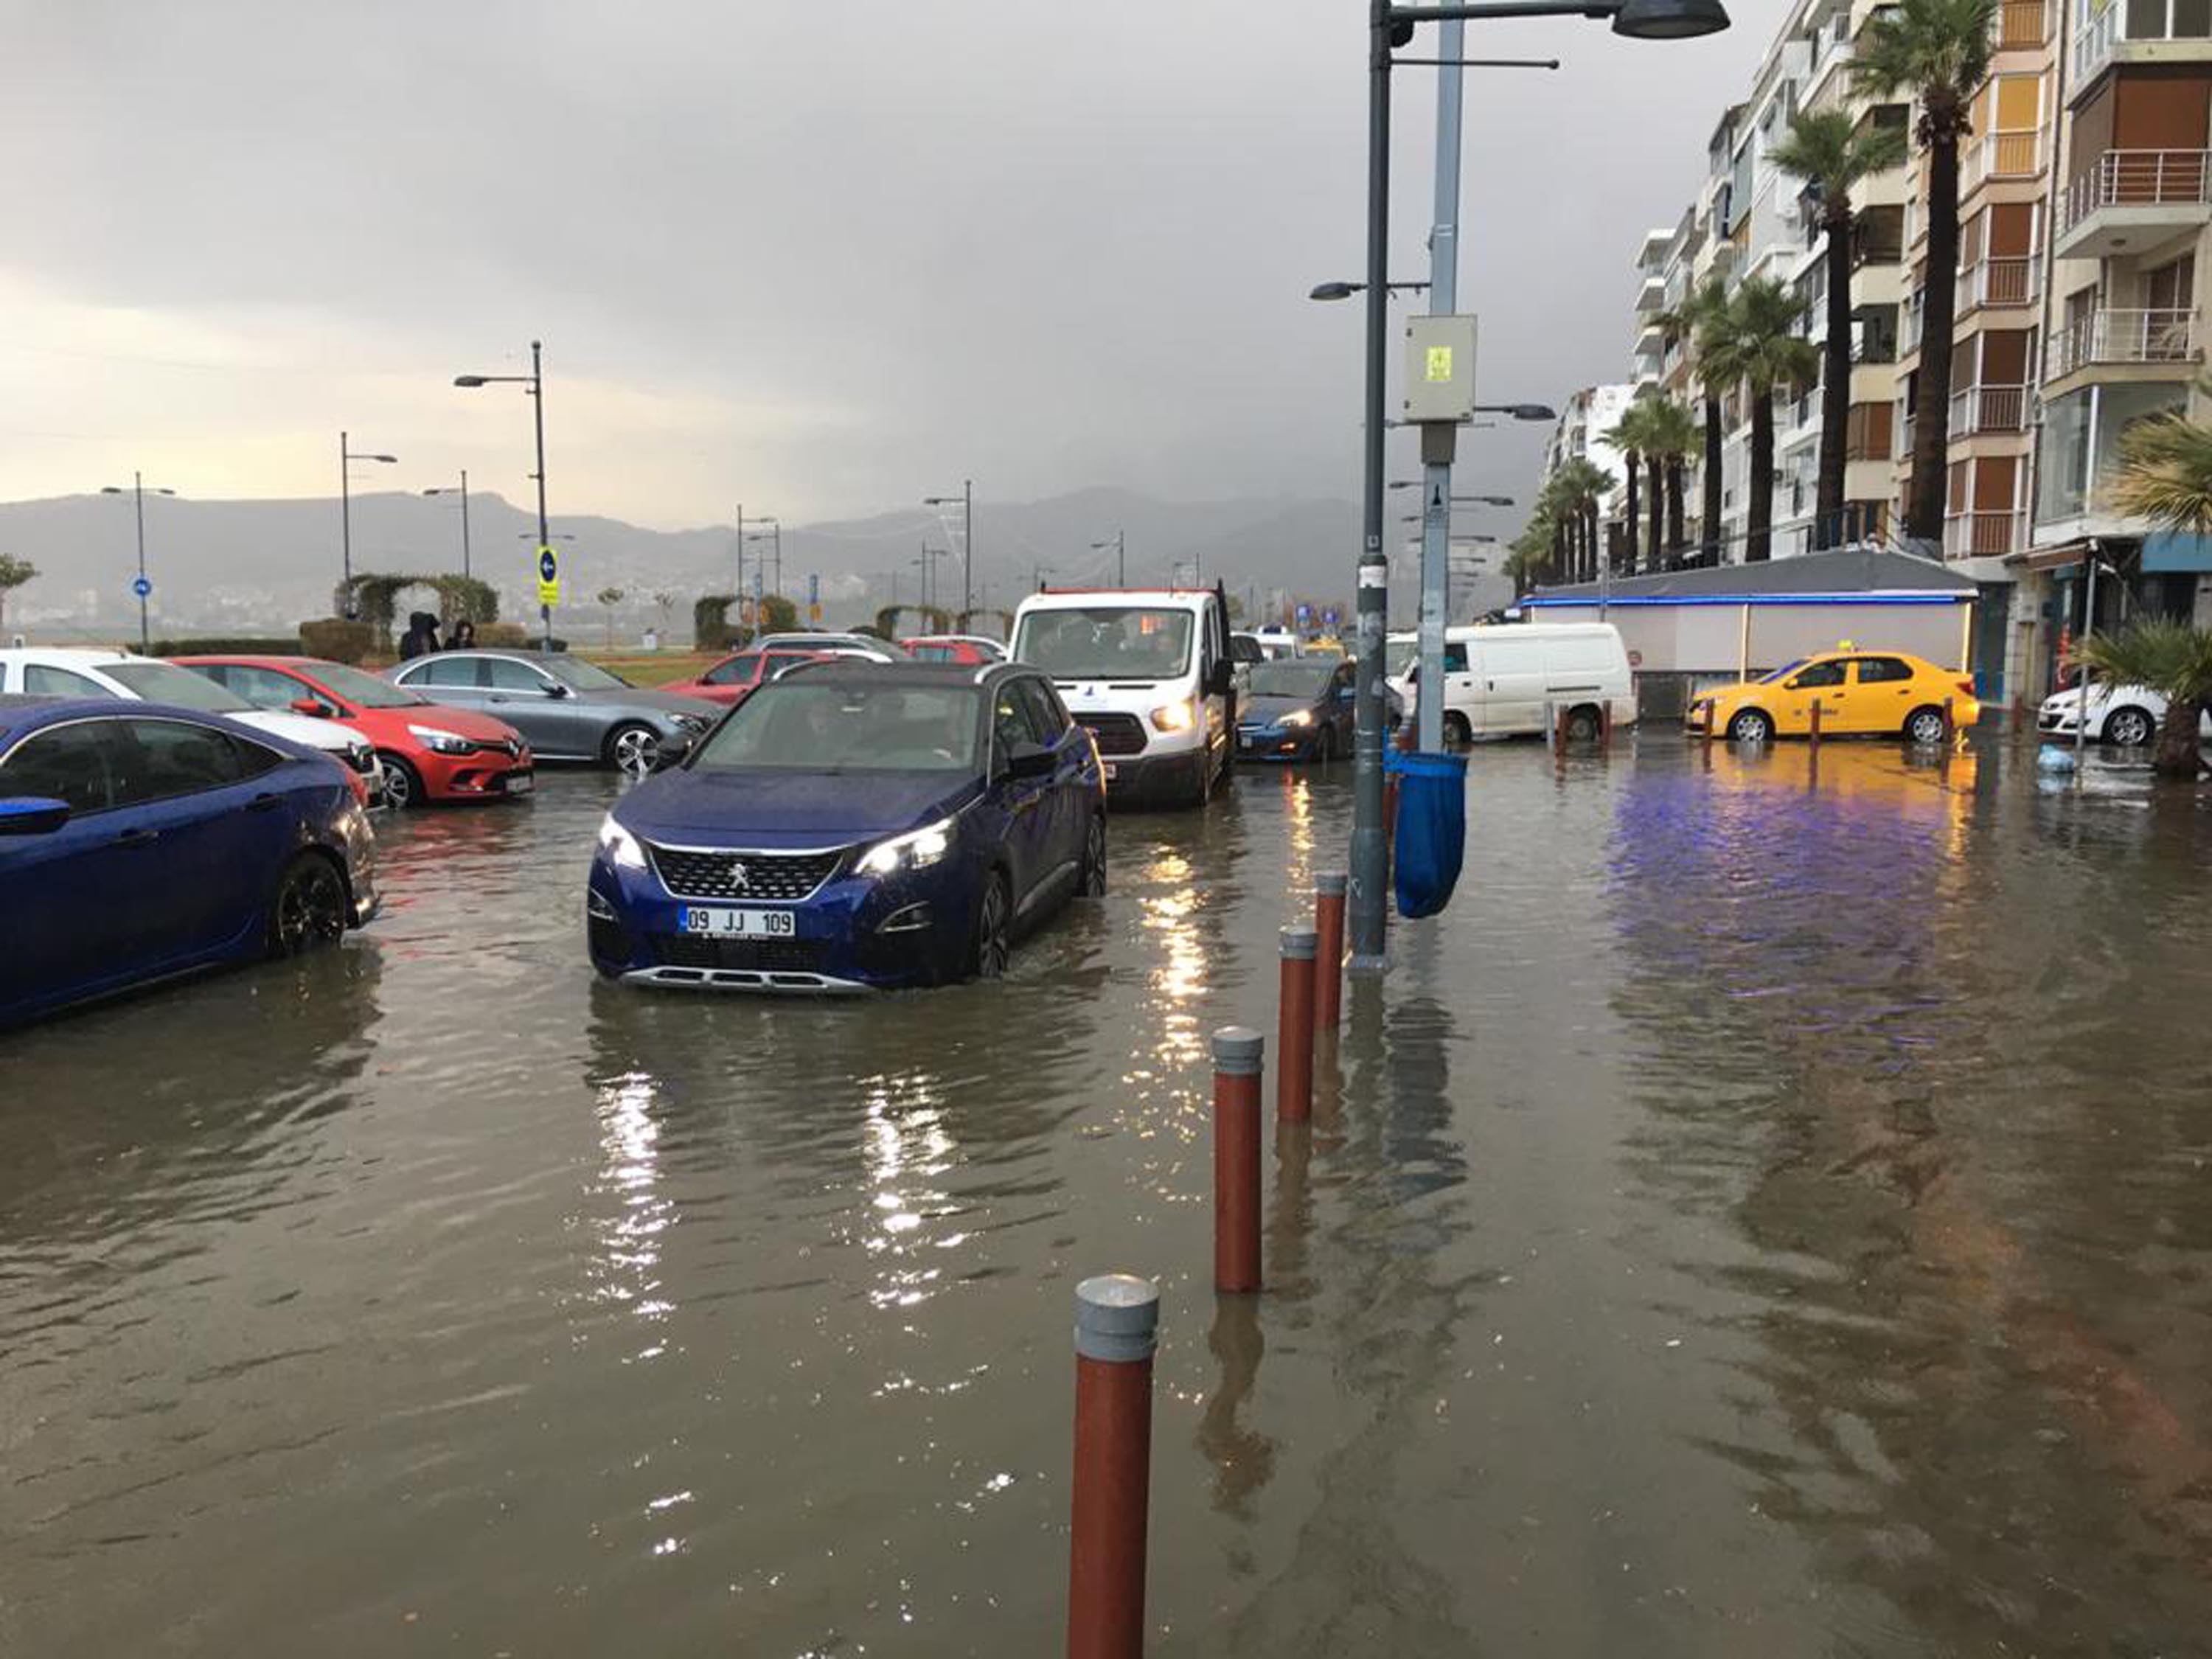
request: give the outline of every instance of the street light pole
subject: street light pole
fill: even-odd
[[[1102,550],[1111,545],[1116,555],[1116,587],[1127,587],[1124,531],[1118,528],[1110,541],[1100,540],[1091,544],[1091,550]]]
[[[533,400],[536,467],[538,545],[541,550],[550,547],[550,541],[546,499],[542,372],[542,342],[533,339],[531,343],[532,371],[528,375],[495,375],[465,374],[456,376],[453,385],[461,388],[479,388],[490,384],[520,384]],[[544,651],[550,655],[552,650],[551,605],[540,604]]]
[[[1443,749],[1443,659],[1449,597],[1449,562],[1451,464],[1448,461],[1425,464],[1420,600],[1418,625],[1421,684],[1433,692],[1417,699],[1417,742],[1422,750],[1433,753]],[[1455,313],[1463,70],[1457,62],[1463,50],[1464,21],[1454,18],[1440,26],[1436,121],[1436,167],[1431,246],[1430,301],[1432,315],[1448,316]]]
[[[427,489],[422,493],[428,498],[458,493],[459,500],[464,579],[472,579],[470,517],[468,494],[468,476],[466,469],[460,469],[458,492],[441,486]]]
[[[342,569],[343,580],[341,591],[347,606],[352,606],[349,516],[349,471],[352,461],[362,460],[395,465],[398,457],[385,453],[366,453],[349,450],[349,434],[342,428],[341,435]]]
[[[972,479],[963,479],[963,496],[935,495],[924,498],[924,504],[931,506],[950,506],[957,502],[962,506],[963,514],[961,556],[963,569],[963,609],[961,626],[965,627],[965,617],[973,609],[972,563]]]

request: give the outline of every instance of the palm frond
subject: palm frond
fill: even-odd
[[[2122,433],[2119,444],[2120,465],[2109,486],[2112,502],[2124,514],[2148,518],[2166,529],[2197,533],[2212,532],[2212,428],[2191,422],[2177,412],[2137,422]]]
[[[2212,632],[2167,617],[2142,619],[2116,632],[2092,634],[2079,643],[2075,656],[2097,673],[2112,680],[2148,686],[2173,702],[2201,703],[2212,699]]]

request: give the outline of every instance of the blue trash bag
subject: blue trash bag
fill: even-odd
[[[1409,920],[1427,917],[1443,910],[1452,896],[1462,867],[1465,839],[1465,756],[1457,754],[1391,751],[1386,757],[1387,770],[1399,778],[1394,868],[1396,903],[1400,914]]]

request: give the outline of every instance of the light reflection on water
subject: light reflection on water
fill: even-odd
[[[1065,1551],[1069,1285],[1109,1267],[1158,1274],[1167,1304],[1155,1437],[1152,1610],[1162,1655],[1516,1652],[1678,1655],[2188,1650],[2208,1619],[2212,1226],[2200,1197],[2212,1146],[2212,1031],[2155,1012],[2203,995],[2212,934],[2203,886],[2210,814],[2111,775],[2050,793],[2002,750],[1918,757],[1883,744],[1689,748],[1645,732],[1605,762],[1506,746],[1471,757],[1468,876],[1444,919],[1393,930],[1393,977],[1351,991],[1352,1024],[1321,1056],[1312,1131],[1269,1136],[1265,1295],[1216,1304],[1210,1277],[1207,1034],[1233,1021],[1274,1032],[1275,929],[1307,915],[1314,870],[1342,863],[1350,769],[1252,770],[1205,815],[1115,817],[1110,894],[1026,941],[1006,981],[847,1006],[631,995],[582,969],[573,889],[611,783],[559,775],[522,811],[422,815],[386,833],[390,917],[335,955],[185,987],[0,1042],[0,1650],[258,1650],[273,1627],[331,1652],[429,1641],[462,1651],[1032,1652],[1056,1646]]]

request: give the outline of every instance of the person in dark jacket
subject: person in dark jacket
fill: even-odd
[[[464,617],[454,623],[450,639],[445,649],[462,650],[473,648],[477,643],[475,626],[470,619]]]
[[[410,614],[409,629],[399,642],[399,656],[403,661],[441,650],[437,631],[437,618],[430,613],[417,612]]]

